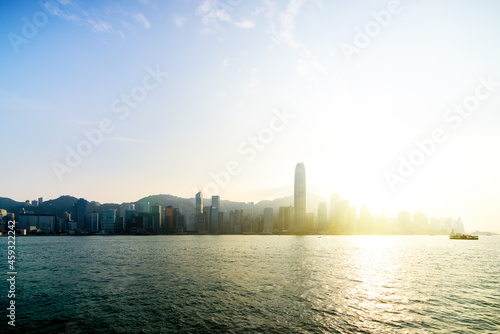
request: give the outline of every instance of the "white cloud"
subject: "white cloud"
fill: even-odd
[[[208,25],[213,25],[217,27],[222,23],[228,23],[240,28],[246,29],[255,27],[255,23],[248,18],[244,18],[240,20],[236,20],[232,17],[228,11],[231,11],[235,8],[231,6],[229,2],[213,0],[204,0],[197,9],[198,13],[201,17],[203,24]]]
[[[243,19],[242,21],[238,22],[233,22],[237,27],[244,28],[253,28],[255,26],[254,22],[251,21],[247,19]]]
[[[178,27],[183,27],[185,22],[186,22],[186,18],[183,16],[179,16],[175,15],[173,19],[174,24]]]
[[[92,19],[87,19],[86,22],[93,32],[105,32],[110,33],[114,31],[113,28],[110,23],[102,21],[97,22]]]
[[[115,24],[128,29],[133,29],[134,24],[140,24],[146,29],[150,29],[151,25],[147,18],[143,14],[138,12],[134,13],[127,12],[126,10],[114,10],[111,12],[105,9],[104,13],[96,12],[82,8],[85,2],[76,4],[68,0],[58,0],[57,3],[61,4],[56,6],[49,3],[45,4],[46,8],[56,15],[57,17],[80,26],[88,27],[92,32],[114,34],[118,35],[125,39],[125,35],[123,31],[115,28]]]
[[[275,3],[268,0],[264,0],[265,6],[258,8],[253,12],[257,15],[264,12],[268,18],[271,39],[276,45],[285,46],[293,50],[297,72],[301,75],[307,77],[312,81],[317,82],[317,76],[313,74],[319,72],[324,72],[324,68],[319,62],[316,56],[300,41],[296,39],[294,32],[296,19],[300,13],[301,9],[307,0],[290,0],[283,11],[279,12]],[[321,9],[321,2],[316,1],[315,1]]]
[[[285,12],[281,14],[280,20],[281,30],[279,34],[283,42],[290,47],[295,49],[300,45],[295,41],[293,33],[294,27],[294,23],[295,19],[304,3],[304,0],[291,0],[287,6],[287,8]]]
[[[149,29],[151,26],[151,25],[145,16],[141,13],[136,13],[133,17],[136,22],[141,23],[143,24],[145,29]]]

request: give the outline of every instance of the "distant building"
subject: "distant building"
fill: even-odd
[[[94,212],[87,214],[89,215],[88,219],[90,226],[90,232],[95,233],[99,232],[100,231],[99,220],[99,213],[95,212]]]
[[[356,234],[358,233],[357,218],[357,211],[356,207],[349,206],[348,211],[348,233],[351,234]]]
[[[81,198],[76,202],[74,209],[75,207],[75,212],[74,216],[76,217],[77,227],[79,231],[83,232],[91,229],[87,229],[86,218],[88,211],[88,203],[85,199]]]
[[[195,213],[203,213],[203,194],[200,192],[198,192],[195,197]]]
[[[110,234],[114,234],[115,232],[116,213],[116,209],[112,209],[108,210],[104,210],[102,213],[102,230],[106,233]]]
[[[318,231],[321,232],[326,232],[328,228],[327,223],[327,208],[326,203],[323,202],[319,204],[318,209]]]
[[[306,232],[309,233],[315,233],[316,231],[315,220],[314,213],[307,213],[306,216]]]
[[[150,213],[150,202],[146,201],[142,202],[140,202],[140,204],[142,211],[140,212]]]
[[[121,217],[125,217],[125,211],[128,210],[135,210],[135,204],[129,203],[123,203],[120,205],[120,209],[119,216]]]
[[[167,206],[165,209],[165,225],[166,233],[173,233],[174,231],[174,210],[172,206]]]
[[[284,231],[285,230],[284,225],[285,227],[285,207],[281,206],[280,208],[279,206],[278,215],[277,226],[275,227],[274,232],[279,233]]]
[[[337,194],[333,194],[330,199],[330,227],[333,228],[336,224],[335,220],[336,210],[336,204],[339,200],[339,196]]]
[[[335,229],[336,233],[345,234],[349,233],[349,201],[347,200],[339,200],[335,205]]]
[[[416,233],[428,233],[428,220],[424,213],[420,212],[413,214],[413,224]]]
[[[41,206],[42,206],[43,202],[43,197],[39,197],[38,200],[38,205]]]
[[[273,232],[273,218],[274,220],[273,213],[273,208],[269,208],[269,207],[264,209],[264,220],[263,233],[270,234]]]
[[[29,233],[30,232],[36,232],[38,231],[42,233],[54,233],[56,228],[57,216],[49,214],[18,214],[18,228],[21,230],[25,230]]]
[[[361,207],[360,212],[358,231],[358,233],[363,234],[371,234],[379,231],[374,231],[374,219],[372,215],[369,210],[368,206],[366,204]]]
[[[405,234],[410,232],[411,230],[411,213],[406,211],[403,211],[398,214],[398,223],[400,231],[400,232]]]
[[[295,226],[294,227],[295,232],[301,233],[305,232],[306,228],[306,180],[305,167],[303,163],[297,163],[295,170],[294,195]]]
[[[158,234],[165,233],[162,218],[162,209],[161,205],[157,204],[156,204],[151,207],[151,212],[153,216],[152,232]]]
[[[210,230],[209,232],[214,234],[219,233],[219,219],[220,201],[220,197],[218,196],[212,196],[211,216],[210,219]]]
[[[232,229],[232,233],[234,233],[238,234],[242,232],[241,223],[242,225],[243,217],[243,210],[234,210],[230,212],[230,218]]]

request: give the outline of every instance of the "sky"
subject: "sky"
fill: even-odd
[[[169,194],[191,198],[200,189],[206,198],[218,194],[223,199],[246,202],[292,196],[295,165],[302,161],[306,168],[307,190],[326,199],[335,193],[358,208],[367,203],[371,212],[394,216],[400,211],[423,212],[429,217],[461,217],[467,230],[499,231],[500,169],[500,45],[498,41],[500,2],[492,0],[466,1],[395,1],[257,0],[111,1],[44,0],[0,2],[0,110],[3,140],[0,196],[22,201],[44,197],[45,201],[65,194],[105,203],[131,202],[152,194]]]

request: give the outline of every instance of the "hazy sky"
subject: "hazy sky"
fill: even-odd
[[[187,1],[49,1],[44,9],[41,1],[1,1],[0,6],[0,106],[2,129],[1,195],[22,201],[43,196],[46,200],[66,194],[103,202],[133,201],[151,194],[167,193],[192,198],[197,189],[204,190],[205,197],[216,191],[224,200],[253,201],[293,195],[293,173],[297,162],[306,164],[307,190],[328,199],[334,191],[357,207],[367,203],[374,214],[382,211],[391,216],[401,210],[422,211],[429,216],[461,216],[467,229],[500,231],[498,208],[500,197],[500,42],[500,2],[494,0],[464,1],[304,1],[195,0]],[[425,144],[419,153],[418,140]]]

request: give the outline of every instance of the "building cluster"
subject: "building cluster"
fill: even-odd
[[[30,211],[30,207],[42,206],[43,198],[26,202],[25,207],[17,213],[11,213],[1,209],[0,231],[5,231],[6,223],[10,220],[17,220],[17,227],[20,234],[183,234],[187,233],[202,234],[340,234],[344,235],[355,234],[449,234],[452,229],[457,233],[465,233],[463,224],[460,219],[427,218],[424,213],[400,212],[397,218],[388,218],[383,215],[372,215],[366,205],[362,206],[358,214],[357,209],[349,205],[349,200],[339,198],[337,194],[331,195],[329,215],[326,202],[320,203],[315,214],[306,210],[306,176],[304,163],[298,163],[295,168],[294,199],[294,206],[282,206],[276,211],[269,207],[258,213],[235,210],[224,213],[219,196],[212,196],[210,205],[204,206],[203,194],[199,192],[195,195],[194,212],[183,212],[180,208],[169,206],[164,207],[146,201],[137,203],[123,203],[116,209],[89,210],[89,202],[84,199],[78,199],[70,212],[65,212],[61,217],[54,214],[40,214]],[[99,203],[91,202],[93,208],[99,208]]]

